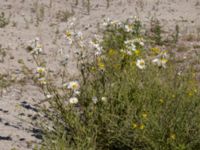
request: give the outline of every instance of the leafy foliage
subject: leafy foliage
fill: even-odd
[[[44,139],[42,149],[74,149],[123,150],[142,149],[146,150],[155,149],[169,150],[174,149],[181,150],[196,149],[200,149],[200,114],[199,89],[195,78],[195,74],[190,70],[188,72],[180,73],[172,58],[168,58],[165,51],[158,48],[152,48],[151,42],[147,42],[153,40],[141,32],[142,27],[140,22],[137,20],[132,23],[109,23],[103,33],[103,39],[99,44],[102,48],[101,54],[94,56],[93,62],[89,61],[79,63],[80,70],[82,77],[80,88],[80,94],[76,95],[78,103],[71,103],[67,100],[74,95],[74,89],[66,90],[64,96],[59,95],[58,89],[52,85],[47,85],[48,92],[52,93],[55,95],[50,102],[50,107],[44,111],[46,115],[50,120],[43,124],[45,131]],[[153,64],[151,60],[160,56],[161,62],[165,61],[165,66],[158,63]],[[144,59],[146,64],[137,64],[138,59]],[[160,44],[160,38],[155,38],[155,43]],[[78,85],[71,88],[77,89]]]

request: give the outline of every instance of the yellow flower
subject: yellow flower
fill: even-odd
[[[99,69],[104,70],[105,68],[105,64],[103,63],[101,58],[98,58],[97,60],[97,64],[99,68]]]
[[[68,38],[72,36],[72,33],[70,31],[66,31],[65,35],[67,36],[65,37],[69,37]]]
[[[137,128],[139,126],[135,123],[133,123],[132,126],[133,129]]]
[[[108,55],[111,56],[115,55],[116,53],[117,52],[113,49],[109,49]]]
[[[99,69],[104,70],[105,69],[105,65],[101,62],[102,63],[98,63],[98,65]]]
[[[140,49],[139,51],[138,49],[134,51],[136,56],[139,56],[140,54]]]
[[[139,128],[142,130],[143,130],[145,126],[143,125],[145,124],[141,124]]]
[[[192,96],[196,94],[197,93],[197,89],[194,89],[190,91],[188,93],[189,96]]]
[[[41,74],[45,72],[45,68],[43,67],[37,67],[37,73]]]
[[[165,58],[162,58],[161,61],[161,63],[165,64],[169,61]]]
[[[188,94],[189,96],[193,96],[194,94],[191,90]]]
[[[160,49],[155,47],[150,49],[152,50],[151,51],[157,54],[161,53],[160,52]]]
[[[158,101],[162,104],[165,102],[163,101],[165,100],[161,99]]]
[[[171,139],[174,140],[176,139],[176,135],[173,133],[171,133],[170,136]]]
[[[148,115],[146,114],[148,113],[143,113],[142,116],[145,120],[146,119]]]

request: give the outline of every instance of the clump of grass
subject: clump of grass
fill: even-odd
[[[11,81],[9,76],[7,75],[9,74],[0,74],[0,90],[5,88],[11,85],[12,82]]]
[[[1,43],[0,46],[0,58],[1,56],[0,62],[3,63],[6,56],[6,49],[2,47]]]
[[[155,42],[155,44],[160,45],[162,45],[162,34],[161,36],[162,32],[162,28],[160,24],[159,20],[151,20],[151,30],[152,34],[151,37]]]
[[[172,42],[177,43],[179,38],[179,34],[180,30],[179,32],[179,26],[177,24],[175,27],[175,32],[173,36],[172,34],[173,40],[174,41]]]
[[[33,7],[31,9],[32,12],[36,14],[36,26],[38,26],[40,22],[42,22],[44,20],[45,14],[45,9],[44,5],[39,3],[39,1],[35,1],[34,3],[33,1]],[[52,4],[51,0],[50,2],[50,6]]]
[[[105,7],[109,8],[110,6],[110,0],[106,0],[107,4],[107,6]]]
[[[0,17],[0,28],[3,28],[9,24],[9,18],[8,20],[5,16],[5,13],[3,12],[1,12]]]
[[[74,14],[70,12],[67,10],[65,11],[59,11],[57,14],[57,19],[58,19],[62,22],[67,22],[69,18],[73,16]]]
[[[45,93],[49,92],[52,96],[49,100],[50,107],[44,109],[44,113],[47,119],[43,123],[44,133],[44,138],[41,149],[71,149],[112,150],[116,149],[121,150],[144,149],[144,150],[155,149],[167,150],[174,149],[198,149],[200,146],[200,123],[199,114],[200,116],[199,88],[196,79],[195,73],[191,70],[180,73],[174,59],[169,57],[167,51],[158,47],[155,43],[159,43],[157,38],[148,39],[151,37],[141,32],[142,26],[139,20],[132,21],[128,20],[124,23],[114,21],[104,22],[105,28],[102,39],[95,38],[91,43],[97,51],[93,54],[89,53],[86,57],[81,51],[78,55],[78,66],[81,75],[79,80],[64,83],[61,88],[47,81],[42,87]],[[86,46],[80,46],[79,41],[74,41],[72,37],[81,37],[80,35],[67,31],[66,36],[70,44],[74,43],[84,50],[89,48]],[[40,67],[38,70],[39,76],[46,75],[45,69]]]

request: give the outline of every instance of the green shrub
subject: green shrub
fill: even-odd
[[[51,85],[47,85],[48,92],[55,95],[50,102],[50,106],[44,112],[49,119],[43,126],[45,131],[44,138],[41,149],[63,150],[67,149],[76,149],[85,150],[89,149],[106,150],[142,150],[140,149],[149,150],[190,150],[200,149],[200,112],[199,89],[195,78],[195,74],[190,72],[191,70],[180,73],[178,67],[174,62],[173,58],[168,57],[166,50],[158,49],[160,48],[150,44],[153,39],[148,39],[148,36],[141,32],[142,27],[140,22],[137,20],[131,24],[128,20],[124,25],[123,23],[109,22],[106,27],[103,33],[103,40],[98,44],[100,52],[93,59],[93,61],[87,61],[83,63],[79,63],[80,70],[82,77],[79,82],[76,81],[65,84],[63,90],[65,94],[61,96],[57,87]]]

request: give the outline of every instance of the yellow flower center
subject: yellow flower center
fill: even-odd
[[[134,51],[136,56],[139,56],[140,54],[140,50],[136,50]]]
[[[71,35],[72,35],[70,31],[66,31],[66,35],[67,37],[71,37]]]
[[[139,126],[135,123],[133,123],[132,126],[133,129],[137,128]]]
[[[142,130],[143,130],[145,126],[142,124],[141,124],[139,128]]]
[[[142,116],[142,117],[146,119],[147,117],[147,113],[143,113]]]

